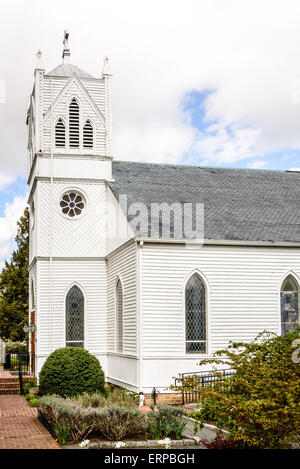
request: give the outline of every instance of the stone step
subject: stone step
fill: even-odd
[[[9,378],[5,378],[1,379],[0,377],[0,383],[14,382],[19,381],[19,377],[17,376]],[[26,383],[34,380],[34,378],[31,378],[23,377],[23,382]]]
[[[19,387],[19,381],[15,381],[17,382],[1,383],[0,381],[0,389],[8,389],[12,388]]]
[[[20,394],[20,389],[18,388],[12,388],[10,389],[0,389],[0,395],[5,395]]]

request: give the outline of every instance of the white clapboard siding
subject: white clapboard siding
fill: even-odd
[[[209,354],[228,345],[229,340],[249,341],[264,329],[276,332],[280,332],[280,315],[279,311],[280,285],[281,280],[288,271],[293,271],[300,276],[300,251],[296,248],[221,246],[207,246],[189,249],[181,246],[151,245],[146,243],[141,251],[142,255],[142,302],[143,354],[150,357],[185,356],[185,343],[184,286],[188,277],[195,269],[202,274],[207,283],[208,291],[208,350]]]
[[[108,351],[115,352],[116,328],[116,302],[115,289],[118,276],[123,284],[123,354],[136,354],[137,346],[137,315],[136,292],[136,244],[133,242],[124,248],[109,256],[107,260],[107,276],[108,280],[107,289],[107,294],[108,302],[107,306],[108,338]]]
[[[107,305],[106,284],[107,280],[106,275],[106,264],[105,260],[90,261],[84,260],[58,260],[52,262],[52,288],[50,284],[50,262],[43,260],[37,260],[38,272],[38,283],[39,295],[38,318],[37,334],[38,340],[37,355],[49,354],[50,350],[65,346],[65,298],[68,290],[75,283],[81,288],[85,297],[85,348],[96,355],[106,351],[107,347],[107,320],[106,311]],[[50,292],[52,289],[52,309],[50,306]]]
[[[85,88],[93,99],[93,100],[97,106],[101,111],[104,115],[105,111],[105,91],[104,86],[105,88],[104,80],[87,79],[81,78],[81,80]]]
[[[37,256],[49,256],[51,251],[52,256],[75,257],[101,257],[105,255],[106,251],[106,187],[104,183],[87,183],[74,181],[74,183],[60,182],[55,182],[52,187],[53,221],[51,221],[51,186],[50,182],[44,181],[38,181],[38,205],[39,213],[38,236],[38,243]],[[83,211],[81,216],[76,219],[70,219],[63,216],[59,204],[61,195],[66,191],[78,189],[86,199],[86,206]]]
[[[51,115],[49,115],[49,111],[51,102],[51,82],[49,77],[44,77],[44,117],[43,136],[44,152],[50,152],[51,146],[51,118],[53,126],[60,116],[66,121],[66,136],[67,138],[69,103],[72,97],[76,97],[80,107],[80,147],[82,151],[82,128],[86,119],[88,119],[93,123],[94,135],[94,150],[96,154],[106,155],[106,139],[105,124],[93,107],[92,103],[93,101],[101,112],[105,117],[104,100],[104,84],[102,80],[98,82],[94,82],[94,86],[89,90],[93,93],[95,91],[96,95],[90,93],[88,99],[78,82],[78,79],[71,79],[71,83],[64,92],[64,88],[70,79],[62,78],[52,79],[52,94],[54,103]],[[101,107],[97,104],[101,102]],[[55,101],[58,96],[58,102]],[[82,83],[84,87],[86,83]]]

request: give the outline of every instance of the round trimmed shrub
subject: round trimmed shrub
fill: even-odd
[[[104,373],[97,358],[82,348],[76,347],[64,347],[56,350],[49,355],[41,370],[39,383],[41,393],[46,394],[54,394],[62,396],[73,396],[84,392],[89,393],[93,393],[97,392],[104,393]]]

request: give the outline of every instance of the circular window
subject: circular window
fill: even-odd
[[[71,192],[65,193],[62,197],[60,201],[60,206],[62,210],[62,213],[67,216],[72,218],[81,215],[81,213],[85,206],[85,202],[83,196],[73,191]]]

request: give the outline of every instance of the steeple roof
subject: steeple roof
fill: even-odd
[[[70,64],[70,49],[68,41],[69,39],[69,33],[66,29],[64,32],[63,49],[62,55],[63,63],[57,67],[47,74],[47,76],[52,76],[69,77],[75,74],[80,78],[93,78],[91,75],[74,65]]]
[[[93,76],[74,65],[69,63],[63,63],[55,68],[50,72],[45,75],[48,76],[52,76],[69,77],[75,74],[80,78],[93,78]]]

